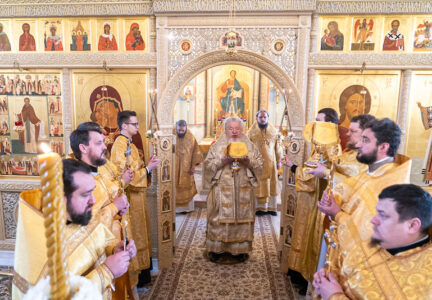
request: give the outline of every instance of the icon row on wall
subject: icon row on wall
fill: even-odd
[[[409,52],[432,51],[432,16],[406,16],[387,15],[385,16],[326,16],[321,18],[320,23],[320,38],[319,43],[321,51],[359,51],[384,52],[388,51]]]
[[[117,18],[113,19],[101,18],[96,19],[76,18],[62,19],[21,19],[0,20],[0,51],[4,51],[21,52],[26,51],[35,52],[48,52],[52,51],[63,52],[87,51],[91,52],[106,51],[148,51],[148,18],[130,19],[124,19]]]

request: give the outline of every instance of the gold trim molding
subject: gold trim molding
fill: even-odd
[[[310,11],[315,10],[316,4],[316,0],[238,0],[233,3],[235,12],[254,12],[258,11],[265,12],[296,11]],[[217,11],[222,13],[231,11],[231,1],[221,0],[189,0],[179,1],[155,0],[153,2],[154,13],[159,13],[197,12],[213,12]]]
[[[431,61],[431,54],[407,53],[309,53],[308,67],[315,69],[350,69],[355,68],[359,69],[365,61],[367,69],[421,69],[423,70],[432,68]]]
[[[142,68],[156,68],[157,61],[156,57],[156,53],[0,53],[0,68],[6,68],[11,69],[15,68],[14,62],[17,62],[21,68],[102,68],[105,60],[107,67],[112,68]]]
[[[146,16],[156,14],[217,13],[228,13],[231,8],[231,2],[224,0],[186,0],[182,1],[166,0],[105,0],[97,2],[91,2],[87,0],[2,0],[0,6],[0,18],[21,17],[98,16]],[[270,12],[274,13],[287,12],[314,12],[318,14],[365,14],[387,14],[416,13],[425,14],[432,13],[432,1],[401,0],[397,1],[391,0],[343,0],[336,1],[330,0],[236,0],[234,4],[234,11],[242,13]]]
[[[347,0],[343,1],[323,0],[318,0],[317,3],[316,13],[321,14],[394,14],[419,13],[423,14],[432,13],[432,2],[425,0],[416,1],[412,0],[380,0],[376,1],[370,0]]]

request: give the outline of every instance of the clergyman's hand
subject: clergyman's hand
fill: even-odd
[[[325,172],[326,168],[323,164],[319,163],[317,163],[317,167],[312,169],[312,170],[307,173],[310,174],[318,178],[323,178],[325,176]]]
[[[344,294],[343,290],[341,286],[338,282],[336,278],[333,274],[334,273],[329,273],[327,277],[325,277],[321,276],[321,282],[319,285],[319,293],[321,296],[323,300],[328,300],[332,296],[336,294]]]
[[[245,166],[248,167],[250,163],[250,160],[248,156],[245,157],[240,159],[239,158],[239,162]]]
[[[286,166],[290,168],[295,164],[290,160],[288,156],[287,155],[282,158],[282,163]]]
[[[127,212],[127,211],[129,207],[129,201],[128,203],[127,198],[125,195],[121,195],[116,198],[115,198],[113,202],[119,211],[119,214],[122,215]]]
[[[127,246],[126,247],[126,251],[128,251],[130,256],[130,258],[132,258],[136,256],[137,251],[136,246],[134,242],[134,240],[129,240],[129,242]]]
[[[146,167],[151,171],[154,169],[158,167],[160,160],[156,157],[158,156],[152,156],[148,163]]]
[[[124,181],[126,185],[130,183],[133,179],[134,175],[133,171],[130,169],[128,169],[123,173],[122,178]]]
[[[195,171],[194,167],[191,167],[189,171],[187,172],[191,175],[193,175]]]
[[[115,254],[108,256],[104,262],[104,263],[113,274],[115,279],[121,276],[127,272],[129,266],[130,260],[130,256],[128,251],[122,251]]]
[[[325,191],[321,200],[317,204],[320,211],[333,218],[335,217],[337,213],[341,210],[339,206],[337,205],[335,200],[332,194],[327,194],[327,191]]]
[[[224,166],[228,164],[231,164],[233,162],[233,158],[227,156],[223,156],[221,160],[223,165]]]

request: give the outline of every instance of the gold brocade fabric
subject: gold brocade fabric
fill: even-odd
[[[407,157],[399,154],[395,156],[394,162],[386,163],[370,174],[363,172],[356,176],[350,178],[335,186],[333,191],[336,201],[342,210],[335,217],[337,225],[336,236],[337,248],[329,247],[327,251],[337,251],[338,255],[331,255],[331,256],[340,258],[340,254],[356,246],[359,242],[369,241],[373,231],[372,225],[370,221],[376,212],[376,206],[379,194],[384,188],[394,184],[398,184],[409,183],[411,166],[411,160]]]
[[[368,242],[360,242],[344,254],[339,279],[346,296],[340,294],[330,298],[333,299],[369,299],[373,300],[384,299],[432,299],[432,244],[429,243],[423,246],[398,253],[393,256],[383,248],[379,247],[370,247]]]
[[[335,164],[334,183],[335,185],[341,182],[350,177],[356,176],[362,172],[366,171],[369,167],[365,164],[359,163],[356,158],[357,154],[357,150],[345,150],[339,157],[339,162]]]
[[[130,146],[132,150],[128,160],[125,155],[128,145],[128,138],[120,134],[115,141],[111,150],[111,160],[119,170],[125,170],[127,165],[134,173],[134,177],[126,189],[126,191],[130,205],[129,211],[131,232],[137,248],[137,253],[136,257],[132,259],[130,269],[134,271],[146,269],[150,267],[150,259],[152,248],[151,241],[149,216],[146,199],[147,174],[144,163],[141,159],[137,148],[132,143]]]
[[[68,263],[68,269],[72,274],[84,276],[95,284],[103,295],[104,299],[111,299],[111,290],[109,286],[113,279],[113,275],[103,263],[107,255],[111,254],[114,247],[117,241],[108,228],[99,222],[93,222],[86,226],[74,225],[67,225],[65,235],[66,255]],[[36,284],[38,280],[47,275],[46,239],[44,234],[45,230],[43,223],[43,217],[41,212],[31,205],[33,199],[41,196],[40,190],[32,190],[21,193],[20,198],[20,209],[18,222],[14,269],[20,276],[31,285]],[[24,293],[14,285],[13,295],[13,299],[21,299]]]
[[[312,281],[318,262],[322,238],[324,230],[323,224],[325,216],[318,210],[317,205],[327,185],[327,180],[319,179],[308,173],[311,169],[310,167],[297,167],[295,180],[297,193],[297,204],[291,243],[291,247],[288,258],[288,265],[290,269],[300,272],[306,280]],[[341,149],[339,144],[328,145],[324,145],[317,149],[313,143],[309,161],[315,161],[319,150],[323,151],[324,156],[324,160],[330,157],[340,156]],[[344,173],[344,168],[340,168],[339,171]]]
[[[204,163],[206,172],[205,171],[204,178],[211,187],[207,199],[207,239],[206,246],[208,251],[217,252],[229,252],[233,254],[246,253],[250,251],[254,233],[255,203],[253,189],[256,184],[261,172],[263,163],[261,155],[256,147],[250,141],[246,136],[242,136],[241,141],[247,145],[248,149],[248,156],[250,160],[249,167],[240,164],[240,170],[233,171],[230,164],[226,165],[222,165],[222,158],[228,143],[225,133],[211,148]],[[237,246],[243,243],[248,246]]]
[[[258,203],[262,204],[268,202],[268,197],[278,195],[277,178],[277,164],[281,159],[283,151],[277,131],[270,123],[266,129],[261,130],[256,122],[255,122],[248,132],[248,136],[252,143],[256,145],[263,159],[263,170],[258,182],[258,185],[255,189],[255,195],[258,199]]]
[[[194,179],[194,175],[189,174],[189,170],[194,167],[195,167],[203,161],[203,157],[198,144],[195,138],[191,132],[187,130],[185,135],[182,139],[177,137],[176,142],[176,159],[175,163],[176,167],[176,206],[187,206],[197,192]],[[172,134],[176,134],[175,128]]]

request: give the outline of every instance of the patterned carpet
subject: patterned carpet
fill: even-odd
[[[295,299],[293,288],[285,275],[279,269],[277,246],[277,237],[272,224],[271,216],[256,217],[255,228],[254,248],[249,259],[245,263],[230,265],[223,265],[211,263],[204,255],[205,251],[206,209],[199,209],[192,213],[188,214],[178,231],[176,252],[173,266],[169,269],[163,270],[153,284],[150,292],[140,299]]]

